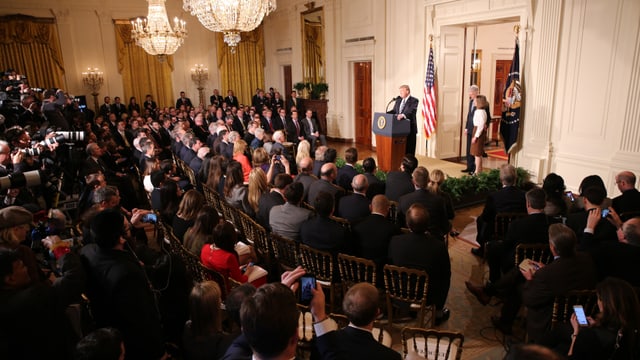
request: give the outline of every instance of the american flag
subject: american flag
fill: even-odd
[[[422,104],[422,113],[424,120],[424,128],[427,139],[435,132],[437,123],[436,100],[436,92],[435,76],[433,56],[433,47],[430,46],[428,65],[424,87],[424,94]]]

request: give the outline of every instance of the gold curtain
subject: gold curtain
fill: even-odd
[[[0,17],[0,70],[4,72],[7,68],[13,68],[18,74],[27,75],[30,87],[49,88],[55,87],[66,89],[64,64],[55,19],[51,18],[38,18],[22,15],[12,15]]]
[[[156,56],[152,56],[146,53],[131,37],[131,24],[129,20],[114,20],[116,39],[118,70],[122,76],[124,92],[122,99],[123,103],[128,104],[130,96],[135,96],[139,105],[144,102],[146,94],[152,94],[154,99],[160,107],[171,106],[175,105],[173,94],[173,89],[171,75],[173,68],[173,56],[167,56],[165,62],[160,63]]]
[[[307,82],[316,83],[324,81],[323,58],[324,58],[322,48],[324,42],[323,37],[323,28],[314,23],[309,23],[305,21],[304,25],[305,27],[304,32],[305,36],[304,40],[305,42],[304,46],[305,52],[304,81]]]
[[[263,26],[262,25],[250,32],[241,32],[241,41],[238,45],[235,54],[232,54],[228,45],[223,42],[223,33],[217,33],[218,64],[220,70],[222,91],[225,95],[227,90],[233,90],[240,104],[250,104],[256,88],[264,88],[264,72],[265,62],[263,32]]]

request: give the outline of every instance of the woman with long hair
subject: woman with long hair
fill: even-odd
[[[242,168],[243,177],[243,181],[246,182],[249,180],[249,174],[251,170],[251,166],[248,157],[244,154],[247,149],[247,145],[245,141],[240,139],[235,141],[233,147],[233,159],[241,164]]]
[[[571,359],[640,359],[640,306],[637,295],[633,287],[625,281],[617,278],[609,277],[598,284],[596,289],[597,297],[597,304],[599,312],[595,319],[588,318],[588,327],[581,327],[578,323],[575,313],[571,318],[571,323],[573,330],[571,337],[571,343],[568,354]]]
[[[194,223],[198,213],[204,204],[204,196],[199,192],[193,189],[186,192],[183,196],[172,222],[173,232],[176,237],[182,241],[186,232]]]
[[[264,172],[261,168],[253,168],[249,174],[248,195],[248,202],[256,215],[258,211],[258,205],[260,197],[269,190],[266,174]]]
[[[561,216],[566,217],[568,212],[569,207],[568,203],[569,197],[565,196],[565,186],[564,179],[560,176],[554,173],[550,173],[544,178],[542,188],[544,190],[546,197],[546,203],[544,211],[547,216]],[[572,194],[570,198],[574,198]]]
[[[298,144],[295,161],[297,166],[299,164],[301,159],[308,157],[310,157],[310,151],[311,147],[309,142],[307,140],[303,140]]]
[[[242,165],[236,161],[231,161],[227,167],[224,189],[224,197],[228,204],[247,213],[248,215],[253,216],[253,210],[248,202],[248,194],[247,187],[244,185],[242,171]]]
[[[445,175],[442,171],[438,169],[433,169],[429,174],[429,182],[427,188],[430,192],[444,199],[446,210],[448,220],[451,222],[455,216],[455,214],[452,199],[450,195],[444,192],[440,188],[445,179]]]
[[[267,152],[264,148],[261,147],[254,150],[253,153],[252,159],[253,167],[258,167],[262,169],[265,173],[268,171],[270,164],[269,158],[269,154]]]
[[[200,283],[195,284],[191,291],[188,299],[190,319],[185,323],[183,335],[183,343],[186,359],[193,360],[216,359],[223,357],[232,340],[231,336],[226,334],[222,331],[221,320],[222,316],[221,309],[222,293],[218,284],[213,281],[205,281]]]
[[[213,243],[213,231],[220,221],[220,217],[216,209],[210,205],[204,205],[198,213],[193,225],[187,231],[184,236],[184,246],[195,255],[199,255],[204,245]]]
[[[168,179],[162,183],[160,190],[160,208],[153,210],[158,210],[161,216],[162,221],[166,224],[171,224],[173,221],[173,216],[177,211],[180,203],[180,199],[182,195],[182,190],[175,181]]]
[[[487,98],[483,95],[478,95],[474,101],[476,108],[473,117],[473,123],[474,127],[472,133],[472,142],[470,152],[475,158],[476,169],[474,174],[482,173],[482,156],[484,151],[484,147],[486,135],[486,131],[485,129],[487,121],[487,114],[485,110],[488,106]]]
[[[147,158],[145,160],[146,164],[145,169],[142,175],[143,179],[143,184],[144,188],[148,193],[152,192],[154,188],[151,179],[151,173],[160,169],[160,161],[156,158]]]
[[[232,279],[240,283],[250,282],[257,287],[266,283],[266,271],[260,267],[250,263],[246,266],[240,267],[239,256],[235,246],[238,242],[236,230],[232,224],[226,221],[218,224],[214,230],[214,243],[208,246],[203,247],[200,255],[202,264],[219,272],[224,276]]]
[[[226,171],[227,163],[226,159],[220,155],[215,155],[212,159],[209,168],[206,184],[208,187],[216,191],[222,196],[224,184],[224,176]]]

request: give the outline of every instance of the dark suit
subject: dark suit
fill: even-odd
[[[348,326],[342,329],[324,334],[316,339],[316,344],[321,357],[324,359],[336,358],[345,359],[360,359],[397,360],[401,359],[401,355],[397,352],[377,342],[371,333],[365,330]]]
[[[180,106],[185,105],[185,107],[189,107],[194,108],[190,99],[185,97],[186,98],[179,98],[176,102],[176,109],[180,109]]]
[[[284,130],[285,128],[285,119],[284,119],[279,116],[275,116],[271,118],[272,124],[274,131],[280,130]]]
[[[473,122],[473,118],[476,107],[475,107],[473,98],[469,100],[469,109],[465,126],[467,142],[466,151],[467,168],[466,169],[470,172],[475,172],[475,157],[470,154],[471,144],[472,139],[473,135],[473,129],[474,127]]]
[[[330,194],[334,197],[335,201],[335,205],[336,209],[339,205],[339,200],[345,193],[344,189],[337,186],[328,182],[328,180],[320,179],[312,183],[309,188],[308,195],[309,204],[313,205],[314,201],[318,194],[322,191],[326,192]]]
[[[99,114],[103,116],[105,122],[108,121],[108,115],[112,112],[111,107],[111,105],[106,103],[101,105],[99,110]]]
[[[428,234],[409,233],[395,236],[390,241],[388,254],[392,264],[398,266],[421,269],[426,271],[429,276],[429,284],[427,298],[427,304],[435,304],[437,309],[443,309],[450,288],[451,268],[448,250],[446,245],[440,238],[436,238]]]
[[[212,105],[217,103],[217,106],[221,106],[221,105],[224,100],[224,98],[220,95],[211,95],[210,98],[210,104]]]
[[[302,126],[305,136],[306,140],[310,142],[311,148],[311,152],[314,153],[316,148],[315,141],[317,139],[319,139],[322,145],[326,146],[327,144],[325,135],[321,133],[321,130],[315,118],[307,119],[309,118],[304,118],[301,122]],[[316,132],[319,133],[317,137],[313,134]]]
[[[482,214],[476,219],[478,231],[476,241],[483,247],[486,241],[490,241],[493,235],[495,218],[498,213],[509,212],[522,213],[526,213],[526,201],[524,191],[514,186],[506,186],[488,196]]]
[[[640,212],[640,192],[634,188],[625,191],[620,195],[612,200],[612,206],[617,213],[623,215],[630,212]],[[628,218],[622,219],[627,221]]]
[[[555,296],[561,296],[572,290],[593,289],[596,283],[596,278],[593,264],[589,256],[580,253],[572,257],[561,257],[536,272],[531,281],[527,281],[523,287],[522,300],[527,309],[527,331],[530,341],[538,342],[550,327],[553,304]]]
[[[196,156],[188,164],[191,169],[193,169],[195,175],[196,173],[196,176],[199,172],[203,162],[203,160]]]
[[[115,103],[111,105],[111,112],[115,114],[117,119],[120,119],[122,114],[126,112],[126,108],[124,104],[120,103]]]
[[[385,183],[380,180],[373,174],[364,172],[364,174],[368,181],[369,186],[367,190],[367,197],[372,200],[375,195],[383,194],[384,196],[385,192]]]
[[[612,241],[599,244],[592,252],[592,257],[596,266],[598,278],[603,279],[609,276],[620,278],[628,282],[636,288],[640,288],[640,273],[638,270],[638,265],[640,262],[640,246],[636,246],[616,241]]]
[[[402,111],[400,111],[402,100],[399,96],[397,99],[393,110],[393,114],[397,115],[404,114],[406,118],[400,121],[410,121],[410,132],[407,137],[406,148],[405,154],[415,154],[416,142],[417,129],[416,118],[417,110],[419,102],[417,98],[409,95],[406,99],[406,101]],[[398,121],[395,118],[394,121]]]
[[[585,242],[583,238],[584,230],[587,224],[588,212],[583,210],[579,212],[571,214],[567,217],[566,224],[569,227],[575,232],[579,240],[579,248],[585,250],[591,250],[595,247],[597,247],[599,243],[605,242],[616,241],[617,239],[616,229],[610,222],[605,219],[601,219],[595,227],[593,236],[589,238],[589,242]]]
[[[356,222],[368,216],[371,212],[369,208],[370,204],[370,200],[366,196],[362,194],[353,193],[353,194],[348,195],[341,198],[339,205],[337,208],[337,214],[338,216],[346,219],[352,223]]]
[[[348,239],[348,235],[344,227],[327,217],[317,216],[309,219],[301,224],[300,233],[300,241],[305,244],[315,249],[333,252],[331,253],[343,252],[351,246],[347,243]]]
[[[258,205],[257,221],[261,225],[270,232],[269,215],[271,208],[277,205],[284,205],[285,201],[284,197],[280,193],[276,191],[270,191],[272,192],[262,194],[259,200]]]
[[[235,105],[236,109],[239,105],[238,100],[236,96],[228,96],[224,98],[224,100],[227,104],[229,108],[234,107]]]
[[[287,141],[298,145],[299,141],[298,137],[300,136],[304,137],[304,131],[301,125],[299,119],[297,122],[297,127],[292,118],[288,118],[285,125],[285,129],[287,134]]]
[[[391,222],[383,216],[379,214],[370,214],[359,222],[352,225],[353,236],[354,240],[354,255],[373,260],[376,264],[378,270],[378,274],[382,275],[382,267],[387,263],[388,257],[389,242],[393,236],[400,234],[400,228]],[[383,285],[383,276],[377,276],[379,284]]]
[[[387,198],[391,201],[398,201],[401,196],[412,192],[415,190],[415,186],[413,184],[411,174],[406,172],[400,171],[392,171],[387,174],[386,183],[385,194]]]
[[[287,106],[286,110],[289,115],[291,113],[291,109],[294,105],[295,106],[299,114],[303,114],[304,112],[301,99],[296,97],[295,102],[293,98],[289,98],[287,101]]]
[[[143,104],[143,105],[145,109],[149,109],[152,113],[157,109],[157,103],[154,101],[145,101]]]
[[[337,180],[337,184],[343,188],[348,191],[353,191],[351,184],[353,179],[358,173],[353,166],[346,164],[338,169]]]
[[[303,197],[303,201],[308,202],[307,195],[308,197],[308,192],[311,184],[319,179],[314,175],[313,174],[299,173],[294,180],[294,182],[299,182],[303,184],[304,190]]]
[[[415,191],[404,195],[398,200],[399,208],[398,221],[402,224],[404,224],[405,214],[411,205],[419,203],[425,206],[429,213],[429,229],[433,234],[435,236],[440,239],[449,232],[449,228],[450,226],[447,217],[446,207],[443,198],[424,189],[416,189]]]

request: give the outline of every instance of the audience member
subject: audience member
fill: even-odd
[[[217,282],[211,281],[206,281],[195,284],[189,295],[189,319],[184,326],[183,341],[184,352],[187,359],[197,360],[218,359],[223,356],[232,340],[230,336],[222,332],[221,290]]]
[[[186,192],[182,197],[177,211],[173,217],[172,222],[173,233],[180,241],[184,242],[184,236],[187,231],[194,223],[197,216],[205,201],[204,196],[199,192],[193,189]]]
[[[228,204],[252,216],[253,216],[253,211],[248,202],[248,193],[247,188],[243,184],[242,165],[236,161],[232,161],[228,164],[227,169],[224,190],[224,196]]]
[[[402,162],[400,167],[400,171],[391,171],[387,174],[385,192],[386,197],[391,201],[398,201],[401,196],[413,192],[415,189],[412,179],[412,174],[418,165],[418,161],[414,155],[408,154],[403,157]]]
[[[257,215],[259,210],[259,201],[263,194],[267,193],[269,191],[269,187],[266,175],[262,169],[258,168],[253,168],[250,172],[248,182],[248,194],[247,199],[250,206],[253,211],[253,213]]]
[[[308,199],[309,201],[313,201],[321,191],[331,194],[334,198],[334,203],[339,205],[339,200],[345,193],[344,189],[334,184],[337,177],[337,168],[335,164],[330,162],[323,165],[321,169],[320,179],[309,184]]]
[[[220,217],[216,209],[210,205],[204,205],[199,211],[193,225],[187,231],[184,236],[184,247],[194,254],[199,256],[204,245],[213,243],[213,231],[220,221]]]
[[[300,241],[304,244],[316,249],[336,253],[341,252],[348,253],[352,244],[348,243],[348,235],[344,227],[335,221],[331,220],[330,217],[333,213],[334,209],[334,199],[331,194],[321,191],[314,200],[313,205],[317,215],[305,221],[301,224],[300,231]]]
[[[289,239],[295,240],[299,240],[300,236],[300,230],[301,224],[312,216],[312,212],[307,209],[301,208],[300,204],[302,200],[303,190],[302,184],[293,182],[284,189],[284,196],[287,202],[282,205],[277,205],[272,207],[269,213],[269,222],[272,232]]]
[[[345,152],[345,165],[341,167],[338,171],[337,180],[337,185],[348,191],[353,191],[351,184],[353,179],[358,173],[354,166],[358,160],[358,153],[356,147],[349,147]]]
[[[303,201],[308,202],[308,193],[310,185],[319,179],[313,174],[313,159],[307,156],[303,158],[298,161],[298,174],[293,181],[299,182],[303,185],[304,189],[303,197]]]
[[[337,213],[339,217],[346,218],[349,222],[354,223],[366,217],[371,213],[370,206],[370,201],[366,196],[368,185],[367,179],[363,174],[359,174],[352,178],[351,186],[353,193],[349,195],[341,197]]]
[[[444,306],[449,290],[451,278],[451,271],[450,260],[447,246],[441,239],[429,233],[430,226],[430,214],[426,207],[419,202],[410,206],[406,214],[406,225],[412,232],[395,236],[391,239],[388,252],[390,262],[394,265],[420,269],[426,271],[429,276],[429,283],[426,301],[428,305],[434,304],[436,308],[435,324],[439,325],[450,317],[450,311]]]
[[[385,183],[376,177],[376,173],[377,167],[376,163],[374,159],[370,157],[364,159],[362,164],[363,166],[364,174],[367,179],[369,186],[367,190],[367,197],[371,200],[375,196],[380,194],[385,195]]]
[[[99,328],[86,336],[76,345],[74,360],[124,360],[126,351],[123,342],[121,333],[116,328]]]
[[[264,227],[267,231],[271,231],[270,222],[270,212],[273,207],[277,205],[281,205],[285,204],[286,200],[284,196],[284,192],[287,186],[292,183],[291,177],[286,174],[278,174],[275,179],[274,184],[270,191],[262,194],[258,202],[257,218],[257,222]]]
[[[621,193],[622,194],[612,200],[612,208],[625,220],[629,218],[626,214],[631,213],[635,214],[630,216],[640,215],[640,192],[635,188],[636,180],[636,175],[629,171],[623,171],[616,175],[616,184]]]

